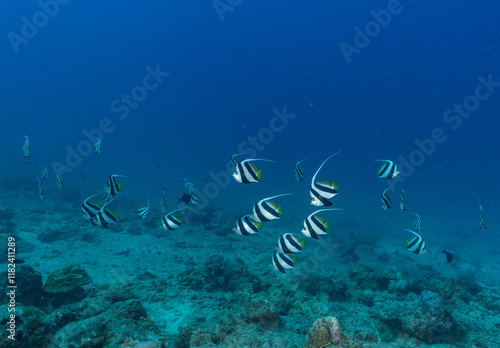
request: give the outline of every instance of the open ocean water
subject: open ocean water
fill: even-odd
[[[5,2],[0,5],[0,79],[3,91],[0,95],[0,205],[1,277],[6,296],[0,298],[1,347],[49,348],[186,347],[496,347],[500,346],[499,168],[500,128],[500,5],[496,2],[397,0],[335,2],[322,0],[313,2],[227,0],[163,2],[41,0],[37,2]],[[254,219],[242,227],[253,235],[239,235],[233,230],[261,199],[291,193],[266,202],[278,219],[260,224]],[[311,183],[323,182],[339,194],[317,206],[311,205]],[[276,252],[277,240],[288,232],[305,244],[300,252]],[[307,216],[317,216],[326,233],[315,239],[302,232]],[[242,171],[259,176],[255,183],[240,183],[232,176]],[[378,170],[384,162],[397,172],[387,178]],[[296,180],[296,163],[302,160],[303,181]],[[427,252],[411,252],[412,242]],[[384,192],[390,208],[381,209]],[[406,210],[400,209],[402,191]]]

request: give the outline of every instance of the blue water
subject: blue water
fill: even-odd
[[[56,189],[54,167],[65,166],[65,186],[88,194],[100,191],[109,174],[128,175],[123,181],[129,196],[142,202],[147,194],[159,200],[161,187],[167,187],[171,201],[182,193],[182,177],[188,178],[203,193],[205,177],[224,170],[232,154],[244,150],[245,155],[274,160],[278,163],[257,163],[265,175],[260,186],[244,186],[232,180],[209,203],[220,207],[242,209],[252,205],[255,199],[287,192],[296,192],[295,209],[309,208],[307,184],[319,164],[332,152],[343,150],[323,168],[321,180],[336,180],[343,188],[337,204],[362,217],[367,206],[380,215],[379,195],[388,185],[376,177],[376,158],[391,159],[401,165],[418,148],[415,141],[430,138],[434,129],[441,128],[441,143],[431,142],[429,153],[420,156],[392,195],[395,207],[400,187],[405,189],[417,207],[451,228],[471,229],[471,238],[491,238],[500,224],[494,213],[500,209],[498,174],[500,75],[499,4],[490,0],[479,4],[468,1],[369,1],[294,3],[287,1],[259,2],[245,1],[221,2],[231,9],[219,14],[212,1],[153,2],[95,1],[58,3],[49,17],[39,3],[2,3],[0,14],[2,32],[0,66],[3,91],[0,95],[2,176],[33,180],[33,200],[37,197],[35,177],[39,164],[51,168],[51,181],[44,185],[47,192]],[[490,75],[496,86],[480,89],[484,96],[467,118],[455,115],[445,121],[442,114],[476,93],[476,87]],[[102,135],[102,154],[90,153],[84,131],[96,130],[105,118],[110,132]],[[339,46],[344,43],[355,47],[356,28],[366,33],[367,24],[373,35],[358,52],[346,57]],[[283,109],[295,116],[277,132],[264,131]],[[296,183],[293,177],[293,164],[308,156],[304,183]],[[489,228],[487,232],[479,232],[477,198],[481,196]],[[256,147],[241,143],[258,134],[272,136],[267,144]],[[373,12],[387,11],[388,5],[394,12],[383,26],[375,24]],[[132,109],[119,99],[135,90],[140,101]],[[30,159],[21,158],[25,133],[30,139],[32,151]],[[163,77],[148,80],[150,90],[140,89],[151,70],[160,69]],[[40,26],[26,38],[23,18]],[[83,147],[78,158],[68,155]]]

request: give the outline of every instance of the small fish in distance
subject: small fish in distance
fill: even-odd
[[[453,254],[447,251],[443,250],[441,251],[446,254],[446,259],[448,264],[452,262],[454,257],[453,258]]]
[[[400,198],[399,203],[401,210],[406,211],[407,211],[406,205],[406,201],[405,196],[406,194],[404,190],[401,190],[400,193]]]
[[[381,196],[381,207],[383,210],[387,210],[391,208],[392,203],[388,192],[386,192],[390,189],[388,188],[385,190],[384,190]]]
[[[28,137],[25,135],[24,134],[25,140],[25,141],[22,147],[23,155],[23,157],[29,158],[30,156],[30,150],[31,152],[30,143]]]
[[[389,160],[381,159],[377,159],[373,161],[380,161],[384,162],[380,168],[378,169],[377,174],[380,178],[386,178],[386,180],[389,180],[395,177],[399,174],[399,172],[395,163]]]
[[[302,162],[308,159],[309,158],[306,158],[299,161],[295,164],[295,179],[298,181],[303,181],[304,171],[303,167],[299,164]]]

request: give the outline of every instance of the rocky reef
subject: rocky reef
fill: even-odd
[[[48,347],[52,348],[73,347],[171,347],[176,348],[199,347],[291,347],[314,348],[347,347],[402,347],[432,346],[441,347],[494,347],[500,340],[500,292],[480,287],[469,273],[453,279],[424,276],[409,280],[403,272],[394,267],[381,270],[373,270],[366,266],[357,265],[343,272],[307,274],[307,282],[300,281],[300,273],[288,278],[279,276],[267,269],[249,270],[241,260],[227,258],[221,255],[211,255],[204,261],[189,267],[174,277],[165,278],[146,272],[138,274],[134,280],[109,286],[93,284],[80,265],[71,264],[53,272],[43,287],[38,273],[29,265],[20,266],[18,276],[28,294],[21,295],[16,312],[19,322],[15,347]],[[53,296],[65,296],[65,301],[47,300]],[[84,292],[84,297],[67,295],[79,290]],[[7,336],[2,333],[1,346],[8,344]],[[178,317],[166,314],[177,311]]]

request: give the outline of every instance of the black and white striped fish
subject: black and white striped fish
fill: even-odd
[[[61,170],[65,169],[62,167],[58,169],[56,176],[57,186],[61,189],[63,188],[64,184],[64,182],[61,171]]]
[[[106,184],[104,188],[106,192],[110,197],[107,198],[112,198],[116,196],[116,194],[120,192],[123,188],[123,184],[118,180],[118,177],[122,177],[127,178],[127,176],[119,175],[110,175]]]
[[[83,216],[86,220],[94,225],[94,226],[97,225],[95,220],[98,213],[101,208],[101,206],[97,203],[89,200],[94,197],[103,193],[101,192],[98,193],[88,197],[83,201],[82,206],[82,210]]]
[[[98,154],[100,154],[102,150],[101,145],[102,147],[102,140],[97,137],[92,136],[92,137],[97,140],[96,141],[93,145],[94,145],[94,151]]]
[[[303,248],[305,248],[305,242],[300,240],[298,237],[290,233],[286,233],[282,235],[281,235],[278,241],[277,248],[278,251],[283,254],[294,253],[302,252]]]
[[[39,177],[35,177],[38,179],[38,188],[39,198],[40,200],[44,200],[45,199],[45,195],[43,189],[41,181]]]
[[[314,175],[311,181],[310,190],[311,204],[317,206],[331,206],[332,204],[329,200],[339,193],[335,190],[338,189],[338,185],[333,181],[330,183],[325,181],[319,182],[315,182],[316,177],[319,172],[325,163],[332,157],[340,153],[339,151],[329,156],[324,162],[323,162]]]
[[[298,181],[303,181],[304,171],[303,167],[299,164],[302,162],[308,159],[308,157],[297,162],[295,166],[295,179]]]
[[[416,254],[423,254],[427,252],[426,246],[425,242],[421,236],[415,232],[407,229],[403,229],[406,231],[413,233],[415,236],[411,238],[406,241],[406,249]]]
[[[381,207],[383,210],[387,210],[391,208],[391,204],[392,204],[388,190],[391,188],[386,188],[388,189],[384,190],[381,196]]]
[[[146,218],[147,215],[149,211],[149,198],[148,196],[147,202],[148,202],[146,207],[138,208],[138,210],[137,212],[139,216],[139,218],[143,218],[142,219]]]
[[[25,137],[25,141],[22,148],[23,152],[23,157],[29,158],[31,149],[30,147],[30,143],[28,138],[25,134],[24,136]]]
[[[480,201],[480,199],[478,198],[480,214],[480,220],[479,225],[481,230],[486,230],[487,228],[485,220],[483,216],[483,212],[482,207]]]
[[[40,165],[41,169],[39,173],[40,177],[43,179],[47,179],[49,175],[49,173],[46,167],[42,166],[41,167]]]
[[[273,202],[268,202],[268,200],[288,195],[292,195],[292,192],[287,194],[282,194],[262,199],[254,205],[252,218],[258,222],[265,222],[277,219],[279,219],[281,214],[283,213],[281,205],[279,207]]]
[[[169,231],[172,231],[182,226],[185,222],[184,218],[174,215],[175,212],[186,209],[188,207],[183,207],[170,212],[164,216],[163,217],[161,223],[163,224],[160,226]]]
[[[263,224],[253,219],[251,215],[243,215],[238,218],[233,229],[234,232],[240,235],[249,235],[259,233],[262,228]]]
[[[276,162],[272,160],[262,159],[248,159],[242,161],[238,163],[234,171],[233,176],[235,180],[241,183],[247,184],[252,183],[257,183],[262,177],[262,171],[257,168],[251,161],[259,161]]]
[[[192,193],[191,192],[190,202],[189,202],[193,207],[197,207],[197,206],[199,202],[199,198],[196,194]]]
[[[323,235],[327,234],[327,230],[330,228],[330,224],[327,220],[326,223],[323,218],[315,215],[316,214],[323,211],[336,210],[340,210],[342,209],[333,208],[329,209],[321,209],[314,212],[305,218],[304,222],[302,232],[305,236],[315,239],[319,239],[319,235]]]
[[[416,216],[415,220],[413,221],[413,225],[416,231],[419,232],[421,229],[421,219],[419,215],[413,212],[410,211],[408,212]]]
[[[391,179],[395,177],[400,173],[397,169],[397,165],[393,162],[389,160],[381,159],[373,160],[375,161],[380,161],[384,162],[380,168],[378,169],[377,173],[380,178],[386,178],[387,180]]]
[[[103,227],[107,229],[109,225],[116,224],[118,220],[118,214],[114,211],[106,208],[106,205],[110,203],[112,201],[109,201],[104,204],[100,209],[97,214],[95,218],[95,222]]]
[[[402,211],[407,211],[406,205],[406,201],[405,196],[406,194],[404,190],[401,190],[400,192],[399,205]]]
[[[281,253],[278,251],[276,251],[273,256],[272,261],[273,268],[278,271],[282,273],[286,273],[286,270],[294,269],[296,260],[293,258],[285,254]]]

